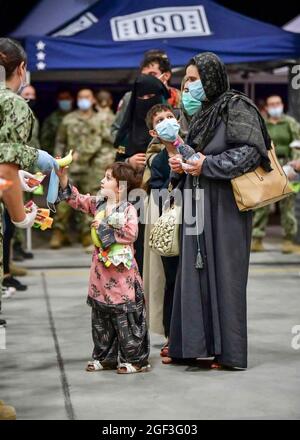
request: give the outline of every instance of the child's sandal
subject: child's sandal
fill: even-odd
[[[101,361],[95,360],[91,360],[93,361],[89,361],[86,367],[86,371],[91,372],[101,371],[105,369],[104,368],[100,362]]]
[[[148,372],[150,367],[151,367],[149,363],[147,366],[139,367],[134,365],[130,363],[121,363],[117,369],[117,373],[120,374],[131,374],[143,372]]]

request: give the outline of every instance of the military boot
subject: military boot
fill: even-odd
[[[16,420],[16,412],[14,407],[7,405],[5,405],[3,401],[0,401],[0,420]]]
[[[10,263],[10,274],[13,276],[18,276],[16,277],[22,276],[26,276],[28,272],[26,268],[19,266],[16,265],[12,263]]]
[[[290,240],[284,240],[282,246],[282,253],[289,254],[289,253],[293,253],[300,254],[300,245],[294,243]]]
[[[265,251],[265,247],[264,249],[262,238],[253,238],[251,244],[251,252],[261,252]]]
[[[92,241],[90,232],[84,234],[82,234],[81,239],[81,243],[83,247],[87,248],[91,246],[92,245]]]
[[[64,245],[69,245],[70,243],[70,241],[66,235],[59,229],[54,229],[52,235],[50,242],[50,247],[53,249],[59,249]]]

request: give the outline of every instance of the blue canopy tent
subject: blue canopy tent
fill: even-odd
[[[300,57],[300,35],[285,31],[275,26],[246,17],[225,8],[210,0],[121,0],[100,0],[52,33],[51,35],[27,36],[25,42],[29,60],[29,70],[33,72],[38,71],[97,69],[131,69],[137,67],[145,51],[154,48],[164,49],[168,54],[173,67],[182,66],[195,54],[204,51],[212,51],[218,54],[226,64],[263,62],[295,59]],[[40,17],[46,21],[48,17]]]

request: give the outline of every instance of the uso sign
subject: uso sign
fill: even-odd
[[[147,10],[123,16],[114,17],[110,21],[113,41],[125,41],[164,38],[170,38],[196,36],[207,36],[211,34],[206,16],[204,7],[200,5],[198,6],[176,7],[171,8],[167,7]]]

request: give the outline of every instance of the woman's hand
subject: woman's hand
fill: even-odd
[[[138,153],[132,156],[128,159],[128,163],[135,169],[143,169],[146,165],[146,155],[143,153]]]
[[[40,183],[34,186],[30,186],[29,184],[30,182],[29,178],[30,179],[36,180],[35,176],[32,174],[28,172],[23,170],[19,170],[19,175],[21,187],[23,191],[27,192],[31,192],[35,191],[38,187]]]
[[[37,214],[37,209],[38,209],[36,205],[33,205],[31,212],[25,214],[25,216],[24,220],[17,222],[12,219],[11,220],[13,224],[17,227],[21,229],[26,229],[32,227],[35,222]]]
[[[169,159],[169,164],[172,171],[178,173],[182,173],[183,169],[182,168],[182,155],[178,154],[177,154],[173,156]]]
[[[201,153],[197,153],[200,155],[200,159],[196,160],[188,160],[187,163],[189,166],[185,171],[189,174],[193,176],[198,176],[201,174],[203,163],[206,157],[206,156]]]

